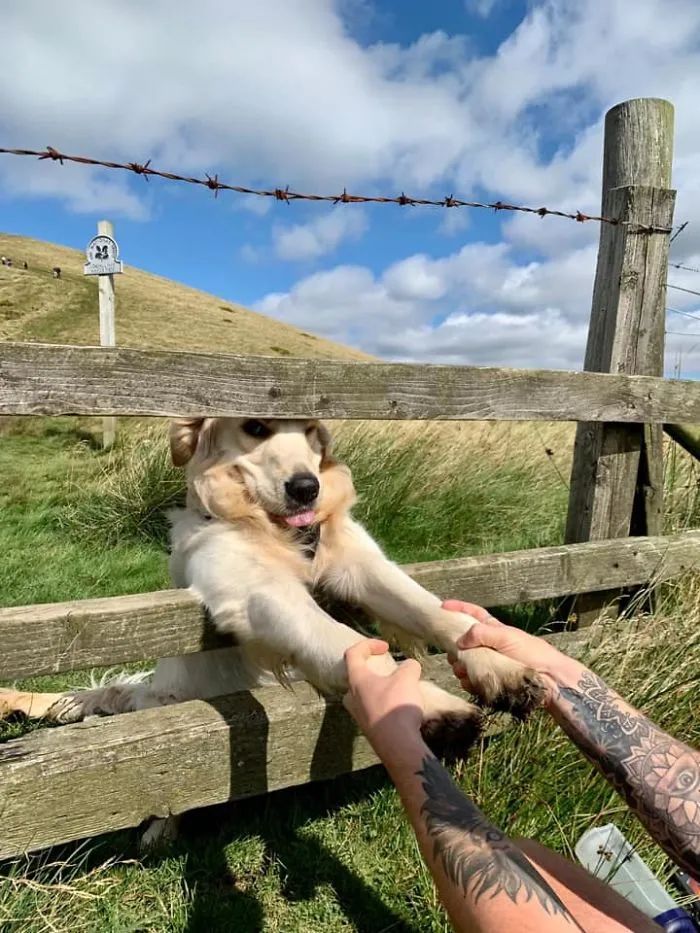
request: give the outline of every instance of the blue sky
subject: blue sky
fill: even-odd
[[[444,0],[440,3],[357,0],[200,0],[196,7],[162,0],[102,5],[103,29],[93,29],[94,4],[71,0],[54,9],[39,0],[11,0],[4,10],[0,51],[14,80],[0,87],[0,146],[40,148],[48,143],[69,152],[141,161],[190,174],[217,173],[228,182],[326,192],[338,190],[494,199],[596,212],[599,204],[602,122],[606,108],[627,97],[662,95],[676,104],[677,220],[692,220],[674,247],[676,260],[700,268],[700,136],[695,115],[700,92],[700,6],[692,0],[532,0]],[[595,225],[473,211],[269,203],[160,181],[0,156],[0,229],[83,248],[102,216],[113,220],[125,263],[164,275],[388,358],[560,368],[581,367],[598,233]],[[692,337],[700,322],[677,314],[670,328],[668,366],[680,359],[684,373],[700,371],[700,354]],[[669,303],[688,313],[700,313],[694,297],[677,291]],[[700,275],[677,270],[674,282],[700,291]]]

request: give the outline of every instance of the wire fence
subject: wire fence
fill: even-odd
[[[404,194],[393,196],[365,195],[350,194],[345,187],[341,194],[309,194],[291,190],[288,186],[263,189],[231,184],[221,181],[217,174],[212,175],[206,174],[204,178],[192,177],[154,168],[149,158],[145,163],[108,161],[85,156],[68,155],[48,145],[44,150],[17,149],[0,147],[0,154],[28,157],[56,162],[62,165],[67,162],[129,172],[143,177],[146,181],[153,177],[200,186],[212,190],[216,198],[221,190],[235,193],[272,199],[289,204],[296,201],[327,202],[334,204],[391,204],[414,207],[469,208],[522,213],[536,215],[540,217],[553,216],[569,219],[581,223],[590,221],[615,225],[625,225],[634,233],[657,233],[672,234],[673,228],[634,223],[610,217],[586,214],[580,211],[569,212],[543,207],[538,208],[508,203],[503,201],[483,202],[459,199],[449,195],[439,199],[418,198]]]

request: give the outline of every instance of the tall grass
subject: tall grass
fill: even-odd
[[[335,453],[351,467],[360,498],[355,513],[386,548],[393,558],[404,562],[448,558],[457,555],[553,544],[561,539],[567,488],[540,448],[520,450],[517,432],[504,433],[502,445],[474,449],[475,437],[463,436],[455,426],[430,424],[382,425],[360,422],[337,425]],[[184,500],[184,477],[171,464],[162,430],[128,438],[103,462],[98,482],[76,498],[66,511],[66,526],[108,544],[126,540],[148,540],[163,546],[168,535],[164,510]]]

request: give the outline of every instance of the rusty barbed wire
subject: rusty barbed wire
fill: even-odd
[[[586,214],[580,211],[569,212],[543,207],[537,208],[511,204],[503,201],[485,202],[463,200],[449,195],[440,199],[417,198],[402,193],[396,196],[374,196],[350,194],[345,187],[341,194],[308,194],[290,190],[289,186],[266,189],[259,189],[222,182],[216,174],[199,178],[153,168],[150,159],[143,163],[133,162],[123,163],[63,153],[48,145],[44,150],[0,148],[0,154],[29,157],[56,162],[62,165],[68,162],[130,172],[144,177],[146,181],[153,176],[173,181],[201,186],[213,191],[216,198],[221,190],[247,195],[270,198],[289,204],[295,201],[301,201],[355,204],[360,203],[393,204],[412,207],[429,206],[445,208],[467,208],[526,213],[541,217],[552,216],[573,220],[580,223],[591,221],[613,225],[625,225],[634,233],[672,233],[672,228],[633,223],[615,218]]]

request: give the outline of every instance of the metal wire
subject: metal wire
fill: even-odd
[[[542,217],[555,216],[572,220],[580,223],[590,221],[615,225],[625,224],[633,233],[672,233],[672,228],[633,223],[615,218],[586,214],[580,211],[568,212],[542,207],[537,208],[511,204],[503,201],[483,202],[458,199],[450,195],[438,200],[413,197],[403,193],[393,196],[374,196],[350,194],[345,187],[341,194],[307,194],[290,190],[288,186],[263,189],[256,189],[241,185],[233,185],[220,181],[217,174],[211,175],[205,174],[204,179],[153,168],[150,159],[143,163],[133,162],[122,163],[63,153],[48,145],[44,150],[17,149],[0,147],[0,154],[29,157],[56,162],[62,165],[68,162],[130,172],[144,177],[147,182],[151,176],[204,187],[213,191],[215,198],[220,191],[231,191],[236,193],[274,199],[289,204],[294,201],[307,201],[352,204],[361,203],[392,204],[415,207],[428,206],[447,208],[469,208],[526,213]]]

